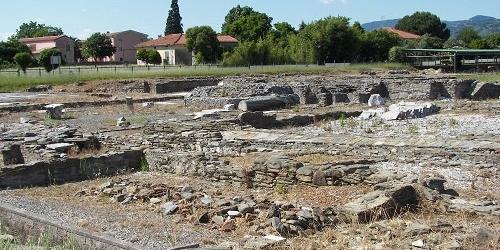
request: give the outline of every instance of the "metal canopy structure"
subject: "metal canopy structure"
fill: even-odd
[[[417,68],[442,68],[455,71],[466,68],[476,68],[476,69],[488,67],[500,67],[500,49],[407,49],[404,50],[405,58],[405,62]]]

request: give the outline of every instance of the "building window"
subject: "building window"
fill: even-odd
[[[123,51],[123,48],[121,47],[119,47],[119,51]]]
[[[66,44],[66,51],[69,52],[71,51],[71,48],[69,44]]]
[[[120,62],[123,62],[123,58],[120,58]]]

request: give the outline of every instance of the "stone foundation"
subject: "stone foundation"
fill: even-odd
[[[42,186],[87,180],[117,174],[121,172],[126,172],[140,169],[141,161],[144,157],[143,151],[139,150],[129,151],[119,153],[114,153],[81,159],[68,159],[49,162],[37,162],[29,164],[7,166],[0,169],[0,188],[16,188],[36,186]]]

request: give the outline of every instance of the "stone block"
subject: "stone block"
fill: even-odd
[[[51,119],[55,119],[58,120],[62,119],[64,106],[63,104],[52,104],[44,107],[46,111],[47,117]]]
[[[378,94],[375,94],[371,95],[368,101],[368,105],[369,107],[380,106],[385,104],[385,102],[382,96]]]
[[[499,99],[500,95],[500,83],[492,83],[474,82],[473,85],[474,88],[471,94],[471,99],[474,100]]]
[[[391,218],[391,217],[409,209],[413,209],[418,202],[417,193],[413,186],[409,185],[404,185],[400,186],[396,186],[389,190],[385,191],[377,190],[369,193],[343,206],[339,210],[340,214],[346,217],[347,221],[362,223],[369,223],[381,219]]]
[[[317,95],[318,99],[318,105],[322,107],[324,107],[329,106],[333,104],[333,98],[331,93],[321,93]]]
[[[333,104],[338,103],[348,103],[350,102],[349,97],[346,93],[334,93],[332,96],[332,102]]]
[[[24,164],[25,163],[24,158],[21,151],[20,145],[16,144],[12,144],[6,146],[0,150],[0,158],[1,156],[0,162],[1,164],[6,165]]]
[[[273,128],[279,125],[279,124],[276,120],[276,116],[274,115],[272,116],[264,115],[264,113],[259,111],[260,112],[247,112],[241,113],[238,117],[241,125],[250,125],[253,127],[261,129],[266,129]]]
[[[295,105],[299,103],[299,97],[296,95],[284,95],[282,96],[268,96],[258,97],[246,100],[240,102],[238,108],[243,111],[262,111],[273,110]]]

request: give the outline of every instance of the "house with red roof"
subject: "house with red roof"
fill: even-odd
[[[420,38],[420,36],[419,35],[404,31],[389,27],[384,28],[382,29],[385,30],[391,33],[397,34],[399,38],[406,40],[415,40]]]
[[[136,45],[136,48],[153,49],[159,52],[161,56],[163,65],[193,65],[194,60],[193,57],[193,53],[187,49],[186,34],[172,34],[156,39],[147,41]],[[225,50],[232,49],[238,45],[238,40],[231,36],[225,35],[219,35],[218,40],[223,48]],[[138,64],[142,64],[144,63],[139,61]]]
[[[25,38],[18,40],[22,43],[26,45],[30,48],[31,52],[36,59],[38,59],[41,53],[44,49],[57,48],[62,54],[62,60],[68,64],[72,64],[75,63],[75,44],[74,40],[65,35],[61,35],[59,36],[51,36],[32,38]]]

